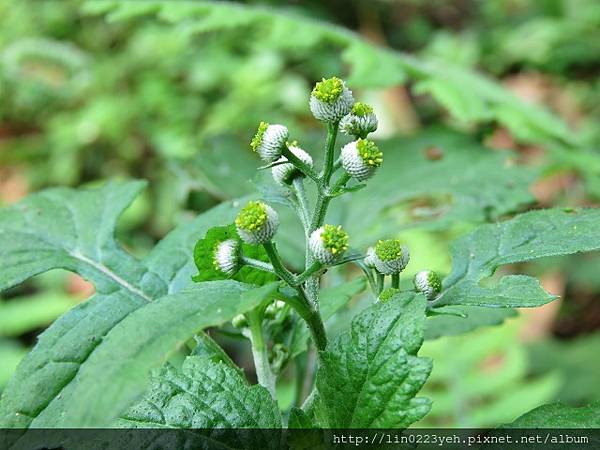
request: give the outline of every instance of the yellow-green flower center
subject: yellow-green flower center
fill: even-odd
[[[393,288],[389,288],[384,290],[383,290],[379,296],[379,301],[383,303],[384,303],[390,300],[396,293],[401,292],[397,289]]]
[[[252,139],[250,143],[250,145],[253,151],[257,151],[258,147],[261,145],[263,138],[264,134],[268,128],[269,124],[265,122],[260,122],[259,126],[255,135]]]
[[[344,88],[343,81],[336,77],[332,77],[328,79],[323,78],[322,81],[316,83],[315,87],[313,88],[312,95],[321,101],[328,103],[332,103],[338,99],[342,93]]]
[[[236,225],[240,228],[247,231],[255,231],[263,226],[267,219],[267,214],[266,205],[259,201],[250,201],[239,213],[235,221]]]
[[[383,153],[379,149],[374,142],[364,139],[359,139],[357,143],[357,147],[359,155],[365,164],[371,167],[378,167],[382,165],[383,159]]]
[[[341,226],[325,225],[322,233],[321,237],[324,247],[334,255],[340,254],[346,251],[348,247],[348,242],[349,238],[347,233],[343,230]]]
[[[378,258],[383,261],[390,261],[397,260],[402,257],[402,250],[400,241],[397,239],[391,239],[389,240],[382,240],[378,241],[375,248],[375,252]]]
[[[436,292],[440,292],[442,287],[440,278],[436,272],[431,271],[428,273],[427,280],[428,282],[430,287]]]
[[[367,115],[373,113],[373,107],[365,103],[361,102],[356,102],[353,106],[352,110],[352,114],[362,117]]]

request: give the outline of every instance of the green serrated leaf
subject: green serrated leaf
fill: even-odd
[[[431,372],[431,360],[416,356],[423,341],[426,302],[422,296],[408,293],[396,296],[388,302],[375,304],[360,313],[352,322],[351,329],[337,337],[321,355],[322,364],[317,373],[316,385],[326,411],[327,425],[334,428],[397,428],[406,427],[423,417],[430,410],[430,400],[416,396]]]
[[[496,307],[533,307],[542,305],[557,298],[543,290],[537,279],[522,275],[510,275],[502,277],[495,286],[483,287],[480,282],[493,274],[496,269],[502,265],[528,261],[543,257],[593,251],[600,249],[600,241],[597,235],[597,230],[600,223],[600,209],[579,209],[569,213],[561,209],[549,209],[521,214],[510,220],[490,225],[483,225],[454,243],[451,250],[453,263],[452,272],[443,282],[444,290],[437,305],[462,305]]]
[[[258,285],[262,285],[276,280],[278,278],[273,274],[258,270],[248,266],[244,266],[232,277],[216,269],[213,264],[215,248],[217,244],[229,239],[237,240],[240,244],[244,256],[266,262],[270,261],[264,249],[260,246],[248,245],[242,242],[237,232],[235,225],[231,225],[211,228],[202,239],[198,240],[194,248],[194,260],[199,273],[192,278],[194,282],[201,282],[211,280],[219,280],[231,278],[238,281]]]
[[[596,402],[587,406],[578,408],[569,406],[559,403],[544,405],[534,409],[520,417],[510,424],[504,426],[501,428],[553,428],[558,429],[581,428],[596,428],[600,427],[600,402]]]
[[[188,356],[179,370],[167,364],[153,375],[151,386],[140,401],[128,410],[116,423],[120,426],[143,428],[154,428],[158,427],[208,429],[233,428],[254,428],[264,430],[250,433],[245,436],[238,433],[221,433],[210,431],[199,433],[215,443],[224,444],[232,448],[280,448],[278,442],[265,429],[280,428],[282,424],[277,404],[266,389],[259,385],[250,386],[242,375],[227,364],[198,356]]]

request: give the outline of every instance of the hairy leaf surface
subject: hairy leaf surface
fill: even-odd
[[[141,400],[128,410],[117,422],[119,426],[149,428],[161,427],[178,428],[216,428],[205,433],[207,438],[227,445],[233,448],[279,448],[277,442],[273,442],[269,434],[260,431],[247,434],[249,441],[240,443],[241,435],[234,433],[222,433],[219,428],[281,428],[282,422],[277,404],[266,389],[259,385],[250,386],[242,374],[224,362],[201,356],[189,356],[184,362],[180,370],[168,364],[155,373],[150,387]]]
[[[316,385],[326,412],[327,425],[334,428],[386,428],[406,427],[423,417],[430,410],[430,400],[416,396],[431,372],[431,360],[416,356],[422,344],[425,322],[425,299],[419,295],[406,293],[396,296],[385,303],[377,303],[360,313],[352,322],[351,329],[343,333],[330,343],[326,351],[322,352],[322,366],[318,369]]]

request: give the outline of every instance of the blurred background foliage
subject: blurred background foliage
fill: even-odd
[[[174,225],[226,199],[240,197],[257,189],[274,202],[287,202],[263,173],[255,176],[259,161],[247,146],[258,121],[284,122],[303,147],[317,155],[324,132],[307,109],[308,92],[316,79],[336,74],[346,77],[358,98],[373,104],[381,122],[376,136],[385,152],[386,164],[368,187],[332,209],[330,220],[346,224],[355,247],[363,249],[378,237],[397,235],[409,243],[413,257],[407,275],[426,267],[449,272],[448,241],[479,223],[496,220],[532,207],[597,205],[600,193],[600,4],[595,0],[337,0],[217,2],[205,1],[65,1],[3,0],[0,6],[0,205],[14,203],[28,193],[55,185],[77,186],[116,177],[149,179],[151,185],[126,213],[119,226],[119,238],[133,254],[142,255]],[[423,352],[435,358],[434,373],[425,393],[434,400],[434,410],[422,425],[487,426],[509,421],[533,407],[557,399],[578,405],[600,397],[597,388],[600,315],[600,256],[556,258],[502,270],[528,272],[540,277],[545,287],[564,298],[538,310],[525,312],[500,327],[483,328],[471,334],[428,341]],[[73,275],[55,270],[5,294],[0,301],[0,390],[36,336],[62,312],[91,295],[88,283]],[[296,230],[284,211],[281,243],[290,264],[298,264]],[[281,383],[283,398],[293,398],[294,385]],[[331,329],[338,329],[352,312],[343,310]],[[239,353],[240,344],[234,340],[227,345]]]

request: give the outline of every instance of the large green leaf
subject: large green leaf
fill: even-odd
[[[551,428],[558,429],[581,428],[600,428],[600,402],[596,402],[584,407],[577,408],[558,403],[550,404],[541,406],[525,414],[510,424],[502,428]]]
[[[175,294],[166,296],[132,313],[107,334],[92,356],[86,361],[62,397],[66,402],[56,402],[59,411],[67,410],[64,419],[58,423],[71,427],[105,426],[127,406],[129,402],[142,392],[150,369],[158,367],[180,348],[196,333],[207,327],[219,325],[271,298],[277,291],[278,281],[257,289],[249,285],[230,280],[200,283]],[[48,425],[55,425],[57,421],[50,406],[45,413]],[[34,424],[44,423],[44,417],[38,417]],[[104,377],[97,378],[100,372]]]
[[[80,370],[109,332],[132,312],[149,303],[146,297],[158,298],[166,294],[177,292],[190,283],[194,268],[192,253],[194,243],[211,227],[231,223],[240,205],[236,202],[226,202],[176,229],[158,244],[142,263],[126,255],[124,273],[131,273],[133,268],[141,273],[138,286],[133,278],[123,287],[122,277],[115,280],[93,266],[81,269],[98,285],[111,289],[105,293],[98,293],[91,299],[79,305],[60,318],[39,337],[38,343],[22,362],[0,398],[0,425],[10,427],[27,427],[39,416],[45,416],[46,409],[58,402],[64,405],[64,394]],[[96,216],[96,220],[89,223],[85,233],[93,238],[100,248],[113,249],[117,255],[123,253],[112,238],[112,233],[108,230],[109,220],[114,223],[120,210],[126,206],[125,197],[131,200],[132,194],[142,186],[138,183],[110,183],[100,188],[78,191],[67,189],[51,189],[48,201],[51,205],[62,205],[57,212],[67,210],[80,217],[79,207]],[[53,222],[54,211],[43,203],[48,194],[39,193],[0,213],[0,224],[12,233],[23,220],[17,213],[21,208],[26,211],[39,211],[36,221]],[[44,256],[51,253],[56,261],[69,260],[59,245],[50,253],[43,248],[28,248],[29,259],[23,261],[31,276],[53,267]],[[111,209],[102,217],[98,217],[103,194],[111,199]],[[10,241],[8,234],[0,234],[0,248],[16,248],[16,243]],[[26,278],[20,276],[5,282],[4,287]],[[1,259],[0,268],[5,269],[8,259]],[[104,231],[93,230],[99,226],[105,227]],[[19,273],[15,267],[9,268],[12,273]],[[101,252],[102,259],[95,266],[104,261],[105,253]],[[99,240],[102,235],[109,243]],[[40,233],[48,233],[42,227]],[[68,231],[73,226],[65,226]]]
[[[556,297],[544,291],[536,278],[520,275],[508,275],[501,278],[496,285],[483,286],[482,281],[492,275],[497,268],[503,265],[529,261],[537,258],[600,250],[600,240],[598,236],[598,227],[600,223],[600,209],[583,209],[571,210],[551,209],[530,212],[519,215],[512,219],[494,224],[484,225],[456,241],[452,247],[453,266],[450,275],[443,281],[444,291],[437,305],[461,305],[499,307],[536,307],[551,301]]]
[[[431,360],[416,356],[423,342],[426,301],[422,296],[406,293],[394,297],[388,302],[375,304],[360,313],[352,322],[351,329],[338,336],[321,355],[322,363],[317,374],[316,384],[325,410],[327,425],[334,428],[389,428],[406,427],[423,417],[430,409],[429,399],[415,397],[425,382],[431,370]]]
[[[176,3],[158,0],[141,0],[134,3],[130,2],[108,1],[100,2],[88,1],[85,5],[85,10],[90,13],[108,14],[109,20],[125,20],[140,16],[153,15],[170,24],[182,24],[181,32],[190,35],[211,31],[224,31],[245,27],[255,29],[252,37],[270,47],[296,49],[300,40],[303,47],[316,48],[324,44],[331,45],[342,50],[342,57],[351,67],[349,78],[355,87],[371,88],[392,86],[410,80],[416,82],[418,90],[429,94],[459,120],[469,123],[475,122],[486,123],[495,120],[509,128],[517,136],[525,140],[544,141],[550,139],[575,143],[577,138],[562,121],[539,107],[524,102],[495,82],[474,71],[433,60],[418,60],[408,55],[373,45],[344,28],[298,15],[286,14],[273,9],[225,2],[208,2],[180,1]],[[299,35],[307,38],[298,40]]]
[[[227,445],[231,448],[279,448],[279,442],[273,440],[270,433],[263,431],[256,431],[247,435],[249,441],[239,442],[245,437],[237,433],[223,433],[217,430],[207,431],[222,428],[254,428],[259,429],[280,428],[282,424],[280,413],[276,402],[265,388],[259,385],[250,386],[245,378],[236,370],[223,362],[200,356],[188,356],[179,370],[168,364],[153,375],[151,385],[144,397],[126,412],[116,423],[120,426],[142,428],[185,428],[206,429],[206,438],[212,441]]]

